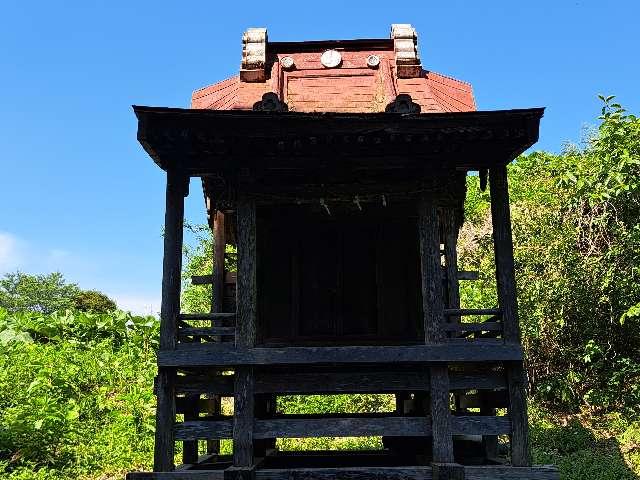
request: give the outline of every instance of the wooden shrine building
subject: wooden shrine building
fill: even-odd
[[[471,85],[424,69],[418,56],[416,31],[408,24],[393,25],[388,39],[287,42],[268,42],[266,29],[250,29],[244,34],[239,75],[194,92],[190,109],[134,106],[140,143],[167,176],[160,348],[158,353],[157,406],[154,472],[129,474],[129,479],[248,479],[271,480],[370,479],[557,479],[554,467],[532,467],[529,448],[523,360],[517,311],[506,165],[537,141],[542,108],[476,112]],[[459,282],[477,280],[476,274],[459,270],[456,250],[469,172],[479,172],[482,188],[489,182],[499,304],[480,309],[460,308]],[[183,314],[180,309],[184,199],[191,177],[200,177],[214,241],[211,275],[192,278],[193,283],[212,283],[211,311]],[[386,413],[289,415],[277,410],[278,395],[384,393],[396,395],[396,410]],[[381,436],[383,448],[373,451],[279,451],[276,438]],[[237,272],[224,271],[226,244],[237,246]],[[233,396],[233,415],[223,415],[219,399]],[[219,439],[233,439],[232,456],[219,453]],[[176,442],[182,442],[182,464],[175,467]]]

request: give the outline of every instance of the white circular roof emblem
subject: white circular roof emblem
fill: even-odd
[[[293,68],[294,64],[294,60],[293,58],[289,56],[284,56],[286,57],[281,58],[280,63],[282,67],[286,69],[290,69]]]
[[[321,56],[320,60],[323,66],[329,68],[334,68],[340,65],[342,60],[341,55],[337,50],[326,50]]]
[[[367,64],[368,66],[373,68],[378,66],[380,62],[380,58],[376,55],[372,55],[374,54],[367,56]]]

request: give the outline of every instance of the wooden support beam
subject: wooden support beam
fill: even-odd
[[[268,468],[255,470],[256,480],[334,480],[338,479],[359,480],[370,480],[374,478],[378,480],[433,480],[432,466],[407,466],[393,467],[380,467],[286,468],[272,469]],[[499,465],[485,465],[481,466],[464,466],[465,478],[471,480],[559,480],[560,476],[557,468],[552,466],[514,467]],[[127,474],[126,480],[224,480],[224,470],[188,470],[177,472],[134,472]]]
[[[183,228],[184,214],[184,198],[188,192],[189,177],[183,172],[170,168],[167,172],[163,270],[160,334],[160,348],[169,351],[175,349],[177,340],[177,315],[179,314],[182,258]],[[173,424],[175,420],[175,395],[174,391],[175,369],[171,368],[160,367],[158,377],[154,464],[154,471],[170,471],[175,468],[174,461],[175,444],[173,436]]]
[[[443,463],[433,462],[432,465],[432,476],[433,480],[465,480],[465,473],[464,466],[460,464],[454,463]]]
[[[512,235],[509,205],[509,198],[506,166],[499,166],[490,169],[490,192],[498,298],[502,313],[503,327],[503,337],[506,343],[516,344],[520,342],[520,332],[518,316]],[[510,440],[512,464],[516,466],[531,466],[531,460],[528,431],[528,418],[525,391],[524,369],[521,362],[509,362],[506,367],[510,398],[509,413],[512,420],[512,431]]]
[[[303,438],[341,436],[370,436],[383,435],[403,437],[430,436],[436,432],[429,416],[399,416],[393,414],[359,414],[309,415],[286,415],[275,418],[255,420],[252,433],[254,439],[282,438]],[[451,418],[449,427],[452,433],[457,435],[508,434],[511,428],[509,416],[456,416]],[[235,431],[235,421],[228,419],[217,419],[215,420],[201,420],[178,423],[174,426],[177,440],[191,440],[213,438],[231,438]]]
[[[498,340],[494,340],[490,343],[470,342],[464,340],[460,343],[452,342],[437,344],[402,346],[351,346],[329,347],[287,347],[281,348],[271,347],[237,348],[230,343],[207,343],[197,344],[191,343],[179,344],[175,350],[158,350],[158,365],[178,367],[214,366],[220,367],[250,365],[294,365],[352,364],[357,363],[367,364],[489,362],[512,361],[522,360],[522,347],[516,344],[504,344]]]
[[[403,370],[394,370],[378,372],[342,372],[338,371],[305,373],[287,373],[255,372],[255,394],[275,393],[284,394],[362,393],[410,392],[430,389],[430,378],[428,370],[408,371],[406,365]],[[176,394],[215,394],[223,396],[233,396],[234,375],[211,375],[209,376],[177,376],[176,381]],[[506,383],[504,375],[498,372],[451,372],[450,377],[450,390],[490,389],[506,389]]]
[[[483,322],[479,323],[466,323],[452,324],[444,325],[444,330],[452,332],[459,332],[463,331],[470,332],[495,331],[499,332],[502,331],[502,323],[498,322]]]
[[[238,255],[236,343],[238,347],[250,348],[255,345],[256,335],[257,291],[256,264],[256,209],[255,202],[241,197],[237,203],[237,243]],[[253,440],[255,400],[254,383],[254,372],[252,366],[238,366],[235,370],[234,397],[233,463],[234,467],[252,467],[254,454]]]

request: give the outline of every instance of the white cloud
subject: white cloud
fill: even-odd
[[[159,314],[161,302],[159,297],[151,296],[139,296],[127,294],[107,293],[107,295],[115,301],[120,309],[140,315],[157,315]]]
[[[0,232],[0,273],[13,271],[20,268],[23,262],[23,254],[24,247],[19,239],[15,236],[6,232]]]

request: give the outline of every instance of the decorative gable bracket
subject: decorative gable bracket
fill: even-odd
[[[422,68],[417,49],[417,31],[409,24],[392,24],[391,31],[391,37],[394,43],[396,74],[398,78],[413,78],[420,77],[422,72]]]
[[[266,79],[266,60],[267,36],[267,28],[250,28],[243,34],[242,41],[243,45],[241,66],[240,71],[240,80],[244,82],[264,82]]]

